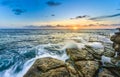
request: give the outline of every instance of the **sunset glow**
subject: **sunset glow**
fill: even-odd
[[[77,25],[79,26],[72,28],[75,29],[81,28],[79,29],[98,28],[111,28],[111,26],[115,28],[117,27],[111,24],[116,24],[119,28],[120,20],[119,22],[120,17],[120,13],[119,9],[120,7],[119,5],[120,1],[118,0],[80,0],[52,0],[29,0],[29,4],[27,0],[0,0],[0,28],[24,28],[24,27],[29,25],[38,26],[44,26],[49,25],[54,26],[58,25],[65,26],[64,28],[66,28],[67,25],[72,26]],[[103,24],[101,27],[97,26],[100,24]],[[49,1],[53,4],[48,4]],[[85,26],[88,25],[90,26]],[[92,23],[92,27],[91,25]],[[59,4],[56,4],[57,3]],[[119,10],[116,10],[117,9]]]
[[[76,26],[74,26],[73,29],[76,30],[79,28]]]

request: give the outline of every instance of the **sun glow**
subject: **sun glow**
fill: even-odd
[[[79,28],[75,26],[71,29],[77,30]]]

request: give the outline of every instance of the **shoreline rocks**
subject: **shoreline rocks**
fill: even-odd
[[[103,66],[100,60],[95,57],[94,58],[95,53],[91,52],[91,53],[87,50],[91,50],[89,49],[77,49],[71,48],[73,49],[68,48],[70,49],[66,49],[66,52],[69,57],[69,59],[65,61],[66,62],[60,60],[49,57],[41,58],[36,60],[35,62],[29,70],[24,76],[25,77],[118,77],[120,76],[119,72],[117,72],[119,70],[113,69],[111,68],[115,68],[117,66],[110,64],[112,63],[105,63],[105,65]],[[101,68],[106,70],[99,71]],[[114,73],[115,73],[116,71],[118,75],[112,74]],[[119,60],[113,60],[116,62]],[[113,73],[110,71],[113,70]],[[93,53],[94,55],[92,55]],[[109,69],[110,67],[111,69]],[[107,69],[107,73],[106,71]]]
[[[49,57],[41,58],[36,60],[35,62],[29,70],[24,76],[25,77],[120,77],[120,32],[115,33],[111,38],[111,41],[113,41],[113,49],[111,45],[110,48],[105,47],[103,48],[96,49],[89,46],[85,46],[85,48],[77,49],[79,48],[68,48],[66,49],[66,53],[69,57],[69,59],[65,61],[66,62],[60,60]],[[118,54],[115,56],[116,51]]]
[[[94,60],[93,56],[87,51],[85,49],[79,50],[81,49],[77,49],[71,48],[73,49],[66,49],[67,56],[68,54],[70,58],[68,59],[70,60],[66,60],[66,62],[52,58],[48,57],[39,59],[38,58],[29,70],[24,76],[25,77],[93,77],[96,72],[99,68],[99,62],[95,61]]]
[[[118,53],[117,56],[120,56],[120,28],[118,28],[119,32],[116,32],[113,36],[112,35],[110,39],[113,43],[113,48],[116,50],[114,51]]]
[[[30,69],[29,70],[24,76],[25,77],[79,77],[79,76],[76,70],[70,65],[69,65],[66,63],[60,60],[55,59],[50,57],[46,57],[46,58],[37,59]]]

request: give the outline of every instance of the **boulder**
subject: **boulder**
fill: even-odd
[[[120,52],[120,44],[116,43],[113,43],[113,48],[116,50],[114,51]]]
[[[30,69],[29,70],[24,76],[25,77],[79,77],[79,76],[76,71],[73,67],[64,63],[63,61],[48,57],[45,58],[37,59]]]
[[[101,77],[105,77],[103,76],[107,77],[120,77],[120,68],[118,67],[103,67],[101,71],[99,72],[99,76]],[[102,76],[100,76],[101,74]]]
[[[120,44],[120,35],[116,35],[115,40],[113,42]]]
[[[115,39],[117,36],[116,35],[112,35],[110,39],[111,41],[115,41]]]
[[[99,69],[99,63],[95,61],[78,61],[74,63],[76,64],[75,65],[78,70],[78,71],[82,72],[83,76],[86,77],[93,77],[98,69]]]
[[[104,68],[102,69],[101,70],[98,75],[98,77],[115,77],[110,71]]]
[[[66,63],[66,67],[69,72],[70,76],[71,77],[82,77],[82,75],[80,75],[78,71],[73,67],[75,66],[70,65],[72,64]]]
[[[66,52],[68,56],[69,56],[71,60],[75,61],[84,60],[93,60],[94,59],[92,55],[93,54],[91,54],[87,51],[84,49],[77,49],[74,48],[70,49],[66,49]]]
[[[111,58],[112,63],[116,64],[120,62],[120,58],[118,57],[113,57],[115,58]]]
[[[99,55],[103,55],[102,54],[104,51],[104,47],[102,43],[94,42],[92,43],[89,44],[91,45],[85,45],[85,46],[88,50],[91,49],[93,51],[91,52]]]
[[[97,51],[92,48],[93,47],[88,46],[87,45],[85,49],[92,55],[94,59],[96,59],[100,60],[102,55],[102,54],[97,53],[99,52],[99,50]],[[100,53],[101,53],[101,52],[100,51]]]
[[[24,75],[24,77],[44,77],[44,73],[49,74],[51,71],[48,70],[54,69],[54,70],[52,70],[52,71],[57,71],[58,72],[58,69],[55,68],[59,68],[60,71],[59,72],[61,72],[61,73],[64,72],[66,74],[67,73],[68,74],[68,71],[66,70],[66,68],[65,68],[65,63],[64,62],[56,59],[54,59],[49,57],[45,58],[38,59],[35,62],[27,73]],[[58,74],[57,72],[56,74]],[[56,69],[56,70],[55,69]],[[64,69],[64,70],[63,69]],[[53,74],[53,73],[52,73]],[[42,75],[43,75],[43,76]],[[47,76],[46,76],[47,77]],[[58,77],[59,77],[59,76]]]
[[[107,51],[102,54],[105,56],[110,57],[114,57],[115,55],[116,54],[112,51]]]

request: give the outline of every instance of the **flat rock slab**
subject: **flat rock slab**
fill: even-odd
[[[36,60],[36,61],[33,66],[37,66],[37,68],[43,72],[45,72],[51,69],[59,68],[60,67],[64,67],[65,65],[65,63],[63,61],[51,58],[44,58],[40,59]]]
[[[65,67],[65,63],[63,61],[52,58],[48,57],[45,58],[37,59],[30,69],[29,70],[25,75],[24,77],[45,77],[40,75],[49,71],[49,70],[63,67]],[[66,73],[66,71],[64,70],[62,71]],[[64,69],[65,69],[66,68],[64,68]],[[56,71],[57,71],[57,70],[56,69]]]
[[[68,55],[69,55],[71,60],[75,61],[84,60],[93,60],[94,59],[93,56],[84,49],[80,49],[82,50],[73,48],[71,49],[66,49],[67,56]]]

